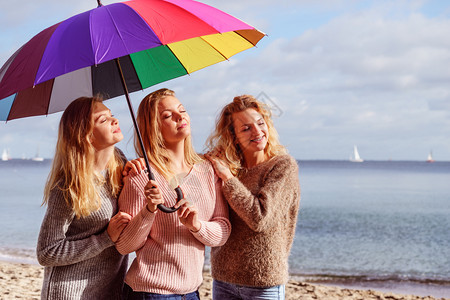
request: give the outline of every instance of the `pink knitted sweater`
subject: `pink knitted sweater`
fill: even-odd
[[[205,246],[215,247],[223,245],[229,237],[231,230],[231,226],[228,220],[228,207],[222,196],[221,183],[209,162],[204,161],[195,165],[189,174],[185,177],[180,185],[186,199],[193,201],[199,210],[199,218],[201,222],[201,228],[199,232],[194,233],[190,231],[179,221],[177,213],[166,214],[160,211],[151,214],[146,208],[147,201],[143,191],[148,179],[147,174],[143,173],[125,178],[124,187],[119,198],[119,209],[132,215],[132,219],[122,233],[116,244],[117,249],[123,254],[136,251],[136,256],[126,276],[125,282],[135,291],[163,294],[186,294],[197,290],[203,280],[202,275]],[[164,198],[166,206],[173,206],[176,201],[176,194],[162,175],[152,169]]]

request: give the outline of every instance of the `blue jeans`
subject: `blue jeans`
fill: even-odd
[[[272,287],[255,287],[241,286],[229,283],[222,282],[214,279],[213,284],[213,300],[285,300],[285,286],[281,285]]]
[[[198,291],[183,295],[173,294],[158,294],[143,292],[137,292],[133,291],[131,287],[130,287],[126,284],[124,284],[123,295],[123,299],[126,300],[155,300],[159,299],[172,300],[200,300]]]

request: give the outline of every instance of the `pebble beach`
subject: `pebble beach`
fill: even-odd
[[[429,300],[440,299],[444,300],[446,298],[436,298],[429,296],[423,297],[412,295],[406,295],[382,292],[371,290],[359,290],[312,284],[291,280],[286,286],[286,300],[308,300],[319,299],[342,300],[359,300],[382,299],[398,300],[402,299],[409,300],[420,300],[418,299]],[[40,299],[40,292],[43,278],[44,268],[38,265],[13,263],[9,262],[0,262],[0,299]],[[212,286],[212,278],[208,272],[204,272],[204,280],[200,290],[201,300],[212,300],[211,284]]]

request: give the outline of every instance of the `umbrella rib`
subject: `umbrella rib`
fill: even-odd
[[[50,103],[52,96],[52,92],[50,92],[49,94],[49,98],[47,102],[46,100],[47,105],[46,110],[46,114],[44,115],[48,116],[49,112]],[[53,77],[52,81],[52,85],[50,91],[53,91],[53,88],[55,80]]]
[[[5,125],[8,121],[12,110],[12,106],[13,106],[15,101],[17,97],[19,92],[17,92],[14,97],[14,99],[11,104],[11,106],[5,121]]]
[[[200,38],[212,48],[218,52],[225,60],[229,61],[227,57],[215,47],[210,43],[207,41],[201,36]],[[220,33],[218,34],[222,35],[222,33]]]
[[[130,54],[129,47],[128,49],[126,42],[125,44],[124,39],[115,21],[115,20],[112,15],[108,7],[109,6],[101,6],[105,8],[106,8],[107,11],[110,17],[113,24],[114,24],[114,28],[115,28],[119,37],[122,42],[122,43],[126,50],[127,54]]]
[[[170,45],[163,45],[168,48],[170,52],[175,56],[180,63],[181,67],[182,66],[188,76],[190,74],[186,67],[184,65],[181,61],[179,57],[175,54],[169,46]]]
[[[235,33],[247,41],[255,47],[258,48],[257,45],[257,44],[259,41],[258,39],[258,42],[254,43],[250,40],[241,34],[237,31],[234,31]],[[265,35],[262,37],[267,36],[268,38],[268,34],[264,34],[266,33],[260,31],[256,29],[253,29],[260,32]]]

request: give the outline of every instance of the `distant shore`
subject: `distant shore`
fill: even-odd
[[[425,300],[446,299],[444,298],[436,298],[429,296],[423,297],[412,295],[405,295],[369,290],[361,290],[323,285],[305,283],[298,281],[290,280],[286,287],[286,300],[311,299],[349,300],[354,299],[395,299],[416,300],[420,299]],[[40,293],[42,284],[44,268],[38,265],[7,262],[0,262],[0,299],[40,299]],[[204,272],[204,280],[200,290],[201,299],[212,300],[211,286],[212,280],[209,272]]]

